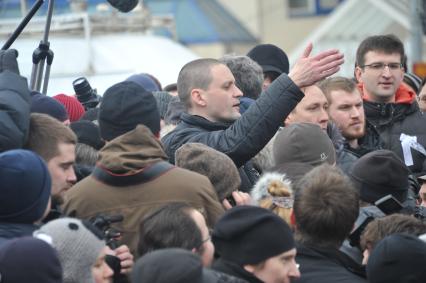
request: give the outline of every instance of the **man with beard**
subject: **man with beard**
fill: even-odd
[[[324,93],[328,101],[329,106],[328,111],[329,118],[336,124],[345,140],[345,148],[359,157],[367,153],[371,150],[362,145],[358,140],[363,138],[365,133],[365,117],[362,98],[356,84],[353,80],[343,77],[332,77],[321,82],[320,87]]]
[[[271,139],[287,116],[304,96],[300,89],[311,85],[324,78],[337,72],[343,61],[343,55],[336,50],[329,50],[311,57],[312,44],[309,44],[303,55],[296,63],[288,75],[281,74],[242,116],[239,111],[240,105],[241,91],[235,84],[235,79],[228,67],[214,59],[199,59],[188,63],[181,70],[178,77],[178,91],[180,99],[188,107],[188,112],[181,115],[181,123],[171,132],[162,139],[167,154],[173,164],[175,151],[182,145],[189,142],[197,142],[205,144],[228,155],[234,162],[239,170],[242,183],[241,187],[242,191],[249,191],[259,177],[250,161],[267,143]]]
[[[61,215],[59,207],[63,202],[63,197],[65,193],[76,181],[76,176],[73,167],[75,160],[75,147],[77,142],[77,138],[71,129],[55,119],[45,114],[31,113],[29,134],[27,143],[24,148],[34,151],[42,157],[46,163],[52,179],[52,187],[51,192],[52,202],[50,214],[44,220],[45,222],[57,218]]]

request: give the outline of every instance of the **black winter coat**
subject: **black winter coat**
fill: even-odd
[[[39,227],[33,224],[27,224],[13,223],[1,222],[0,225],[0,246],[4,244],[7,241],[16,238],[27,236],[32,236],[33,232],[39,228]]]
[[[273,136],[287,116],[294,108],[304,95],[296,85],[283,73],[260,96],[240,118],[231,125],[212,122],[202,117],[184,113],[181,117],[182,120],[174,130],[165,136],[162,140],[167,154],[171,163],[174,163],[174,159],[175,151],[185,143],[194,142],[202,143],[228,155],[234,162],[239,169],[242,182],[241,189],[247,192],[251,189],[258,177],[255,170],[249,161],[264,147]]]
[[[405,162],[403,151],[401,144],[400,137],[402,133],[409,136],[417,136],[417,142],[426,148],[426,117],[419,109],[418,104],[414,102],[410,104],[394,103],[377,103],[364,101],[364,108],[366,117],[368,121],[366,129],[366,134],[363,139],[361,145],[367,148],[386,149],[393,151]],[[411,154],[415,165],[409,166],[410,170],[414,173],[423,172],[422,165],[425,160],[425,156],[415,149],[411,148]]]
[[[307,247],[302,245],[298,245],[297,248],[296,262],[300,265],[300,270],[301,276],[300,278],[291,282],[298,283],[366,283],[365,275],[365,271],[362,266],[353,261],[351,258],[342,252],[336,249],[327,249]]]
[[[22,148],[26,141],[28,134],[30,115],[30,94],[26,79],[10,71],[4,71],[0,73],[0,152],[12,149]]]

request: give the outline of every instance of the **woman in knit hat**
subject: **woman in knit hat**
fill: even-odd
[[[63,269],[63,283],[105,283],[112,282],[113,272],[105,261],[105,255],[111,251],[106,245],[105,241],[102,238],[101,232],[91,225],[78,219],[68,218],[61,218],[50,222],[44,225],[34,233],[35,236],[50,242],[57,252]]]

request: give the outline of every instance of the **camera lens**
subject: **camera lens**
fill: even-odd
[[[92,89],[89,83],[86,78],[82,77],[80,77],[73,81],[73,87],[77,96],[81,103],[84,103],[90,100],[92,95],[93,90]]]

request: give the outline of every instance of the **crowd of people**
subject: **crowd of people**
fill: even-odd
[[[326,50],[314,55],[310,43],[291,69],[285,52],[272,44],[255,45],[246,55],[226,55],[220,59],[203,58],[189,62],[181,69],[176,83],[163,88],[154,74],[140,73],[112,85],[100,96],[93,92],[70,94],[43,94],[29,90],[26,78],[20,76],[16,50],[0,50],[0,283],[104,283],[110,282],[156,283],[247,282],[254,283],[317,282],[426,283],[426,116],[426,81],[409,72],[403,43],[395,35],[376,35],[365,38],[357,49],[354,77],[335,76],[345,59],[337,49]]]

